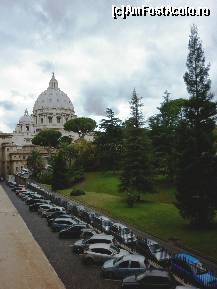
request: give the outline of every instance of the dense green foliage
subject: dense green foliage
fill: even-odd
[[[141,98],[138,97],[134,89],[130,103],[131,113],[130,125],[126,128],[125,133],[126,138],[124,142],[123,150],[123,154],[122,167],[120,179],[120,190],[128,192],[128,205],[133,206],[136,200],[139,193],[147,191],[151,189],[152,183],[152,162],[151,144],[148,137],[147,130],[141,127],[143,123],[143,116],[141,110],[142,105]]]
[[[150,135],[152,141],[154,152],[154,165],[156,169],[156,173],[166,175],[171,181],[175,180],[178,155],[177,148],[177,144],[176,131],[182,118],[182,113],[184,106],[187,102],[187,100],[181,99],[169,99],[169,94],[166,90],[164,100],[160,107],[158,109],[159,113],[153,116],[149,119]]]
[[[76,155],[75,148],[71,145],[67,145],[62,147],[59,150],[52,158],[51,165],[52,163],[52,188],[55,190],[65,188],[77,183],[84,179],[84,175],[83,168],[77,165],[76,164],[74,160]]]
[[[60,132],[53,129],[43,129],[45,130],[41,130],[32,140],[32,143],[36,145],[53,148],[57,147],[59,139],[60,139],[61,135],[61,133]]]
[[[79,117],[70,120],[65,123],[64,128],[67,131],[71,131],[78,134],[79,136],[79,138],[84,138],[85,136],[86,135],[92,132],[93,132],[96,127],[96,123],[93,119],[85,117]]]
[[[217,107],[215,102],[213,102],[213,96],[210,91],[211,87],[211,82],[209,78],[209,65],[205,65],[205,58],[200,39],[198,33],[197,28],[193,25],[191,32],[189,43],[189,53],[187,59],[187,71],[184,76],[184,78],[190,98],[183,111],[183,116],[179,126],[177,135],[179,143],[179,163],[177,181],[177,205],[183,217],[188,219],[191,224],[198,226],[204,226],[212,222],[215,215],[217,194],[217,159],[216,155],[214,133],[215,125],[215,121],[217,114]]]
[[[97,131],[94,142],[96,145],[96,154],[97,154],[96,158],[98,162],[97,164],[100,169],[109,170],[118,170],[120,167],[121,156],[123,145],[123,134],[122,123],[120,119],[116,118],[114,113],[112,109],[107,108],[106,113],[106,119],[102,119],[99,127],[100,127],[101,131]]]
[[[32,177],[36,179],[38,179],[42,171],[44,170],[45,166],[45,162],[41,155],[37,150],[33,150],[31,154],[28,158],[27,161],[27,165],[28,169],[32,172]]]

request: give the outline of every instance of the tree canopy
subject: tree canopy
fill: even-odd
[[[85,117],[80,117],[69,120],[65,123],[64,128],[67,131],[71,131],[77,133],[79,136],[79,138],[83,138],[88,134],[92,132],[93,132],[96,127],[96,123],[93,119]]]
[[[32,140],[32,143],[36,145],[47,147],[51,147],[53,148],[57,147],[59,139],[61,138],[61,132],[58,131],[53,129],[43,129],[45,130],[41,130]]]

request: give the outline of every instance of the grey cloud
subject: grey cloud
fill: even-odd
[[[45,73],[50,73],[54,68],[52,56],[58,58],[58,53],[67,50],[69,60],[73,56],[67,48],[72,47],[89,57],[91,65],[85,69],[92,71],[94,65],[94,74],[79,83],[71,83],[80,94],[75,103],[75,109],[86,114],[104,115],[106,107],[111,107],[115,108],[118,101],[128,101],[135,86],[139,95],[143,96],[144,102],[147,107],[154,101],[160,103],[163,92],[167,89],[176,97],[186,97],[187,94],[183,80],[187,50],[188,37],[190,30],[190,26],[194,21],[198,26],[200,34],[206,49],[206,59],[211,61],[211,74],[213,92],[217,91],[217,79],[215,73],[217,67],[216,58],[216,48],[217,42],[215,26],[217,20],[214,16],[216,2],[210,0],[205,3],[201,0],[191,0],[191,6],[211,6],[214,15],[206,18],[200,17],[196,18],[168,17],[164,18],[148,17],[132,17],[125,20],[113,20],[111,16],[111,4],[132,4],[132,1],[124,0],[62,0],[41,0],[37,1],[29,0],[16,1],[12,0],[0,0],[0,29],[1,65],[0,70],[6,68],[17,67],[23,62],[22,53],[29,51],[41,55],[38,59],[31,60],[39,67],[43,77]],[[124,66],[127,73],[117,72],[118,68],[112,65],[114,61],[122,67],[121,56],[123,52],[134,50],[134,48],[142,48],[138,53],[143,54],[137,68],[132,73],[130,65]],[[11,91],[11,97],[18,100],[36,99],[36,96],[27,92],[21,93],[21,88]],[[69,68],[66,64],[57,64],[62,78],[70,79],[70,74],[74,73],[73,67]],[[102,75],[97,63],[99,59],[103,62],[107,59],[105,67],[106,75]],[[162,4],[161,0],[154,0],[150,2],[152,6]],[[133,5],[144,4],[142,0],[134,0]],[[132,52],[129,57],[137,59],[138,54]],[[183,1],[175,0],[174,5],[183,5]],[[110,49],[116,52],[115,56],[110,55]],[[10,107],[7,103],[1,106]],[[117,77],[112,79],[114,72]],[[32,91],[37,91],[36,85]],[[8,90],[10,94],[11,85]],[[107,52],[106,44],[109,48]]]
[[[55,69],[55,68],[53,63],[49,61],[43,61],[39,63],[38,64],[40,68],[41,68],[43,72],[47,72],[50,73],[56,70]]]
[[[0,107],[4,108],[4,110],[11,111],[15,110],[16,107],[15,106],[11,101],[3,100],[1,100],[0,103]]]

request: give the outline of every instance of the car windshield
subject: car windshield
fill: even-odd
[[[199,275],[205,274],[209,271],[200,263],[198,263],[195,268],[196,270],[196,274]]]
[[[124,228],[123,231],[124,234],[129,234],[130,232],[131,231],[127,228]]]
[[[149,246],[151,251],[152,252],[156,252],[154,253],[162,251],[162,246],[161,248],[159,244],[153,244]]]
[[[110,247],[114,252],[119,253],[120,251],[120,249],[113,245],[110,246]]]
[[[116,259],[114,259],[113,264],[116,265],[114,264],[120,263],[118,262],[122,260],[124,256],[123,256],[121,257],[120,257]]]

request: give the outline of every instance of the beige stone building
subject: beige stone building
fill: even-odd
[[[20,146],[15,144],[11,141],[13,137],[13,135],[12,134],[8,134],[0,133],[0,176],[5,178],[9,175],[14,175],[18,172],[27,167],[27,161],[28,157],[32,152],[33,150],[37,150],[46,158],[48,154],[46,150],[40,147],[30,144],[31,145],[26,145]]]
[[[32,139],[40,130],[48,128],[56,129],[61,132],[63,136],[66,135],[71,137],[74,142],[78,137],[77,133],[63,131],[65,122],[76,117],[73,104],[68,96],[62,91],[60,89],[53,73],[52,77],[46,90],[40,94],[35,102],[33,109],[33,112],[30,116],[26,109],[23,116],[19,120],[13,133],[0,133],[0,178],[2,175],[5,179],[8,175],[15,174],[27,166],[27,157],[31,154],[32,150],[36,149],[40,151],[42,155],[47,156],[47,151],[40,147],[37,147],[32,144]],[[90,140],[94,137],[90,136],[86,138]]]

